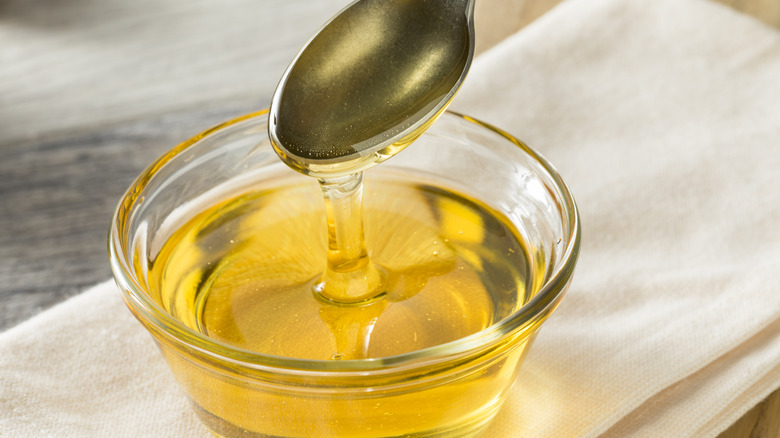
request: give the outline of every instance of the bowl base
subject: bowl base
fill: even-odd
[[[358,437],[395,438],[474,438],[480,435],[487,427],[500,408],[502,403],[498,402],[491,405],[478,414],[469,417],[468,421],[460,422],[436,429],[383,437],[372,435],[363,435],[358,432],[353,436]],[[260,432],[251,431],[231,423],[209,412],[190,400],[196,414],[205,427],[216,437],[227,438],[304,438],[301,436],[287,436],[271,435]],[[324,436],[338,436],[336,432]]]

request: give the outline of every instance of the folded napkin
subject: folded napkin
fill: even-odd
[[[523,430],[523,436],[710,436],[719,433],[780,384],[780,190],[780,33],[721,6],[701,1],[662,0],[658,1],[582,0],[567,2],[479,58],[454,108],[515,133],[550,159],[568,182],[580,209],[583,227],[582,253],[569,294],[541,332],[530,353],[512,398],[488,436],[511,436],[512,430]]]
[[[494,124],[522,138],[549,158],[568,182],[580,207],[583,226],[582,253],[573,283],[560,308],[543,327],[507,403],[484,436],[490,437],[631,436],[715,436],[780,384],[780,190],[780,33],[723,7],[700,0],[570,0],[478,58],[453,108]],[[206,436],[149,337],[125,309],[115,286],[106,282],[0,335],[0,435],[9,436]]]

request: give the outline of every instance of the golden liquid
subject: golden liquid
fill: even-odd
[[[224,201],[196,215],[171,236],[148,271],[152,295],[164,309],[190,327],[210,337],[257,353],[301,359],[340,360],[393,356],[449,342],[480,331],[514,312],[525,303],[529,269],[522,242],[507,220],[475,200],[447,190],[391,178],[366,181],[363,209],[366,252],[379,269],[381,290],[367,301],[351,304],[335,303],[317,293],[329,260],[328,227],[321,191],[313,180],[292,183],[264,191],[246,193]]]

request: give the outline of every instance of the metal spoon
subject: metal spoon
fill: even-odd
[[[273,97],[269,117],[269,134],[275,150],[286,163],[296,170],[320,178],[336,177],[359,172],[392,156],[416,139],[448,105],[461,85],[473,58],[474,44],[473,12],[475,0],[358,0],[348,6],[333,18],[305,45],[284,73]]]

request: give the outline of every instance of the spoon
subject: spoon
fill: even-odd
[[[319,178],[334,178],[356,173],[381,162],[397,153],[417,138],[444,110],[451,101],[462,83],[473,58],[474,44],[473,12],[475,0],[356,0],[334,17],[305,45],[284,73],[273,96],[269,116],[269,136],[276,152],[292,169]]]

